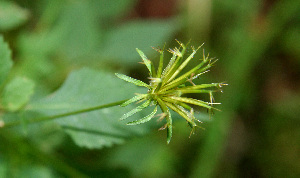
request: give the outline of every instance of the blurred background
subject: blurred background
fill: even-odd
[[[35,82],[35,91],[30,100],[31,104],[58,90],[72,71],[86,67],[110,73],[120,72],[142,80],[147,81],[147,71],[140,63],[140,58],[134,49],[139,47],[154,63],[159,61],[159,54],[153,50],[151,46],[171,48],[178,45],[175,39],[196,46],[205,43],[204,48],[213,57],[220,59],[208,74],[203,75],[199,83],[225,82],[229,84],[215,98],[217,102],[221,102],[221,112],[216,111],[212,118],[203,124],[204,130],[199,129],[189,138],[190,130],[182,119],[175,119],[172,142],[167,146],[165,131],[156,131],[161,126],[154,121],[149,132],[125,139],[121,144],[112,144],[101,147],[82,146],[59,127],[49,124],[31,134],[24,134],[21,128],[0,130],[0,177],[178,177],[300,177],[300,171],[300,4],[299,0],[244,0],[240,1],[226,0],[87,0],[25,0],[5,1],[1,0],[0,5],[0,31],[12,51],[14,65],[8,78],[17,75],[25,77]],[[0,117],[14,117],[16,113],[10,113],[0,110]],[[198,56],[203,56],[199,51]]]

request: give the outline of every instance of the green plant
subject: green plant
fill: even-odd
[[[144,123],[150,121],[155,115],[157,111],[157,107],[159,106],[163,112],[159,120],[166,118],[166,124],[161,129],[167,128],[167,143],[171,142],[172,132],[172,119],[170,110],[174,111],[184,118],[192,129],[191,133],[194,133],[195,128],[198,126],[196,122],[202,122],[194,117],[194,109],[190,105],[203,107],[208,109],[210,114],[213,108],[214,110],[213,104],[221,104],[219,103],[214,103],[213,93],[220,90],[214,88],[219,88],[227,84],[221,83],[203,84],[195,85],[192,81],[208,71],[208,70],[217,60],[205,55],[203,49],[203,57],[200,61],[200,63],[187,72],[181,74],[182,71],[193,58],[196,53],[201,47],[202,45],[196,49],[192,47],[193,52],[184,60],[183,59],[186,49],[186,47],[183,43],[179,42],[180,48],[169,49],[168,51],[173,54],[171,59],[165,69],[163,71],[164,51],[160,49],[156,49],[160,54],[160,59],[157,71],[154,66],[153,62],[149,60],[141,50],[136,49],[143,61],[149,71],[150,84],[149,85],[141,81],[122,74],[115,73],[121,79],[139,86],[146,87],[148,90],[147,94],[139,94],[123,103],[121,106],[126,106],[134,102],[140,102],[145,101],[145,102],[122,116],[120,120],[123,120],[136,113],[141,111],[149,106],[154,105],[155,107],[152,113],[138,120],[127,123],[127,125],[135,125]],[[198,99],[184,97],[181,95],[190,93],[208,93],[210,96],[210,102],[206,102]],[[189,82],[191,85],[187,85]]]
[[[141,57],[149,72],[150,85],[149,85],[141,81],[122,74],[115,74],[118,78],[134,84],[138,86],[146,87],[149,91],[145,94],[137,93],[134,97],[128,100],[124,100],[115,102],[73,111],[65,113],[61,113],[49,116],[27,119],[26,123],[32,123],[55,119],[79,114],[82,113],[112,107],[117,105],[126,106],[132,103],[145,101],[145,102],[122,116],[120,120],[124,120],[150,106],[155,105],[153,112],[139,120],[137,120],[127,123],[127,125],[138,125],[149,121],[156,115],[158,105],[162,111],[159,120],[166,118],[166,123],[160,130],[167,128],[167,143],[170,143],[172,135],[172,119],[170,110],[174,111],[184,118],[192,129],[191,134],[194,133],[195,128],[199,126],[195,122],[202,122],[194,116],[194,108],[191,106],[199,106],[207,109],[211,115],[213,109],[215,109],[212,105],[221,103],[214,103],[213,93],[219,91],[222,86],[228,84],[222,83],[203,84],[197,85],[193,83],[193,80],[197,78],[201,75],[209,71],[208,69],[213,66],[217,59],[209,58],[209,55],[205,56],[204,51],[202,59],[200,59],[200,63],[188,71],[181,74],[182,71],[193,58],[196,53],[202,46],[202,45],[197,48],[191,47],[193,52],[184,60],[183,57],[187,48],[183,43],[179,42],[180,46],[181,47],[167,50],[173,55],[165,69],[163,71],[164,55],[164,50],[156,48],[153,48],[160,53],[160,58],[159,65],[156,72],[153,62],[149,60],[141,50],[137,49],[137,51]],[[208,102],[193,98],[183,97],[184,94],[191,94],[194,93],[205,93],[210,95],[210,101]],[[7,123],[2,122],[1,127],[11,127],[22,123],[19,119],[18,121]]]
[[[0,177],[204,177],[299,177],[300,160],[297,155],[300,148],[299,118],[300,96],[300,49],[299,2],[291,0],[281,1],[269,1],[247,0],[236,3],[232,0],[216,1],[171,1],[117,0],[75,0],[69,1],[53,0],[31,1],[1,0],[0,6]],[[192,80],[196,84],[227,80],[230,84],[225,93],[213,97],[223,105],[212,105],[223,112],[215,112],[212,119],[208,121],[210,115],[205,111],[215,111],[185,103],[192,106],[195,118],[205,123],[201,124],[194,120],[197,125],[204,127],[206,131],[198,129],[197,135],[189,139],[190,129],[185,119],[168,107],[173,119],[173,135],[170,144],[166,144],[165,139],[167,128],[162,131],[154,131],[166,123],[166,118],[159,105],[152,101],[150,106],[122,121],[118,120],[122,115],[148,100],[141,100],[124,107],[119,106],[137,93],[146,95],[149,88],[137,86],[119,79],[114,73],[122,73],[141,80],[150,86],[149,80],[140,74],[148,74],[146,67],[136,64],[140,59],[134,48],[139,47],[155,65],[157,71],[159,64],[159,55],[148,46],[163,46],[163,42],[168,42],[172,48],[176,42],[169,42],[176,37],[185,41],[192,38],[194,42],[205,41],[205,49],[215,56],[222,57],[213,74],[201,75],[199,79]],[[138,120],[153,112],[156,106],[157,112],[149,122],[135,126],[126,126],[127,122]],[[210,102],[209,94],[183,94],[179,97],[197,98]],[[192,59],[189,63],[174,79],[197,65],[198,59]],[[165,51],[164,56],[164,69],[172,55]],[[192,53],[192,49],[186,48],[186,55]],[[154,122],[159,116],[163,119],[160,123]],[[195,56],[202,55],[201,48]],[[193,86],[186,81],[186,85]],[[190,113],[190,109],[183,108]]]

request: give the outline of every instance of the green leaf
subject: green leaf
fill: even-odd
[[[18,59],[22,60],[19,60],[14,67],[14,72],[18,75],[25,76],[35,81],[40,84],[45,84],[50,90],[58,87],[53,81],[60,83],[58,80],[62,78],[61,72],[55,67],[55,62],[52,58],[55,50],[60,42],[61,37],[59,34],[50,32],[44,33],[45,32],[31,33],[25,32],[18,36],[17,46],[18,52]]]
[[[140,49],[146,54],[153,54],[155,51],[149,47],[152,46],[163,45],[169,38],[173,36],[175,32],[179,29],[179,25],[175,19],[165,20],[134,21],[127,23],[120,27],[114,29],[116,30],[111,30],[107,36],[106,46],[101,53],[103,56],[114,60],[125,65],[129,65],[136,64],[139,58],[136,54],[134,49],[138,47]]]
[[[147,84],[141,81],[130,77],[122,74],[115,73],[116,76],[121,79],[134,84],[138,86],[141,86],[149,88],[151,87]]]
[[[154,134],[149,136],[145,137],[134,138],[129,142],[119,147],[112,149],[105,155],[105,159],[108,160],[106,166],[113,167],[121,167],[127,170],[127,172],[130,172],[130,175],[126,174],[126,175],[120,177],[176,177],[177,171],[173,171],[176,170],[176,161],[178,161],[178,157],[177,153],[172,146],[168,146],[163,142],[161,141],[161,137],[158,137]]]
[[[19,171],[17,172],[18,176],[16,176],[20,178],[33,177],[37,177],[48,178],[55,177],[55,173],[48,167],[46,167],[39,165],[38,166],[34,165],[27,165],[23,167],[19,166],[21,167]]]
[[[20,7],[16,4],[14,2],[8,1],[0,1],[0,31],[5,31],[10,30],[17,27],[27,21],[27,20],[29,16],[29,11]]]
[[[48,116],[70,112],[77,110],[114,102],[126,99],[134,93],[136,92],[143,93],[144,89],[143,90],[128,83],[123,82],[110,73],[97,71],[85,68],[71,73],[63,85],[56,92],[45,98],[31,103],[29,107],[31,112],[39,113]],[[118,106],[107,108],[66,117],[55,120],[71,137],[78,146],[90,148],[101,148],[106,146],[110,146],[123,143],[128,137],[144,134],[149,131],[149,124],[142,125],[138,127],[130,127],[119,121],[119,118],[127,111],[134,108],[131,106],[127,106],[126,108]],[[136,118],[141,118],[147,115],[143,112],[136,113]]]
[[[66,59],[74,61],[75,60],[86,60],[90,58],[95,52],[99,51],[102,42],[101,40],[102,32],[99,27],[100,23],[96,13],[93,9],[95,8],[91,1],[67,1],[67,4],[63,7],[61,11],[61,15],[53,29],[57,33],[62,35],[60,40],[60,45],[59,52],[67,57]]]
[[[9,72],[13,64],[12,60],[11,59],[11,51],[8,46],[8,45],[4,40],[2,35],[0,35],[0,87],[6,79]]]
[[[127,113],[123,115],[120,119],[121,120],[123,120],[133,115],[133,114],[137,114],[136,113],[141,111],[145,108],[149,106],[151,102],[151,100],[148,100],[141,105],[133,109]]]
[[[8,167],[7,164],[4,159],[1,159],[0,162],[0,177],[5,177],[7,174]]]
[[[2,106],[9,111],[17,111],[27,103],[34,92],[34,82],[26,78],[20,77],[16,77],[6,85],[2,94]]]
[[[134,7],[135,3],[136,5],[136,0],[115,0],[111,1],[103,0],[92,0],[92,3],[95,9],[95,10],[100,17],[105,17],[110,19],[120,15]]]
[[[145,98],[147,95],[148,94],[140,94],[136,96],[135,96],[132,98],[128,100],[122,104],[120,105],[123,107],[124,107],[132,103],[140,100]]]
[[[143,118],[139,120],[133,121],[126,124],[128,125],[136,125],[144,123],[149,121],[153,118],[157,111],[157,107],[155,107],[154,111],[150,114],[147,116],[146,116]]]
[[[151,62],[142,51],[137,48],[136,49],[137,53],[138,52],[147,68],[148,68],[150,75],[150,77],[154,77],[156,76],[153,76],[153,72],[155,71],[152,71],[152,67],[153,69],[152,64]]]

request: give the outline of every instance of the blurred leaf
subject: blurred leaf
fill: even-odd
[[[24,56],[33,54],[47,55],[52,54],[56,51],[60,44],[60,40],[62,36],[61,34],[53,32],[46,32],[32,33],[26,32],[21,34],[17,41],[18,49]]]
[[[0,135],[0,139],[2,144],[0,146],[0,150],[6,153],[8,161],[8,173],[9,177],[20,177],[24,175],[26,176],[31,175],[37,175],[35,176],[40,177],[39,175],[43,174],[47,177],[51,174],[50,167],[55,170],[63,174],[67,177],[87,177],[72,167],[71,167],[62,160],[55,157],[55,155],[50,155],[46,153],[38,147],[31,143],[28,139],[21,136],[12,132],[8,132],[5,130],[1,130]],[[45,166],[50,166],[47,168],[43,167]],[[37,169],[31,169],[32,167]]]
[[[7,166],[5,161],[0,154],[0,159],[1,157],[0,162],[0,177],[6,177],[7,173],[6,174],[7,170]]]
[[[112,18],[128,10],[137,1],[133,0],[116,0],[112,1],[98,0],[89,1],[81,0],[75,1],[68,1],[62,5],[60,9],[51,6],[52,2],[48,5],[49,9],[43,15],[39,25],[42,29],[54,23],[53,22],[56,18],[56,22],[53,27],[49,30],[50,34],[57,34],[52,37],[58,37],[55,41],[60,43],[59,48],[56,49],[59,54],[61,54],[64,59],[79,62],[93,61],[98,55],[99,49],[104,46],[102,39],[102,37],[105,33],[101,27],[102,24],[109,26],[112,21]],[[52,40],[51,42],[56,42]]]
[[[112,28],[113,22],[113,18],[119,13],[121,13],[132,7],[135,2],[134,0],[127,0],[125,1],[117,1],[121,3],[116,3],[116,1],[71,1],[66,3],[61,9],[57,21],[50,31],[50,33],[60,37],[55,41],[59,42],[59,46],[56,50],[56,54],[60,55],[65,60],[93,65],[100,60],[102,61],[114,59],[113,62],[117,63],[121,62],[127,65],[136,64],[136,62],[139,58],[134,49],[138,47],[143,49],[147,53],[151,52],[154,53],[150,46],[154,46],[161,45],[169,39],[179,28],[178,24],[175,19],[167,20],[158,20],[144,21],[142,20],[126,23],[120,27],[116,26]]]
[[[111,18],[116,16],[120,14],[125,12],[125,11],[130,9],[136,2],[136,0],[113,0],[109,1],[105,0],[93,0],[92,3],[97,13],[100,17],[107,17]]]
[[[135,50],[137,47],[143,51],[148,57],[150,52],[155,52],[149,46],[154,46],[163,45],[179,28],[178,24],[176,23],[175,18],[171,20],[163,20],[141,21],[136,21],[130,22],[114,30],[110,31],[107,37],[106,46],[102,52],[105,57],[110,58],[117,60],[123,64],[129,65],[136,64],[140,57],[137,54]]]
[[[37,31],[46,31],[55,23],[57,18],[61,13],[63,8],[64,8],[68,1],[54,0],[44,0],[40,3],[37,3],[38,7],[35,8],[37,8],[39,12],[35,14],[39,14],[39,18],[36,24],[35,28],[39,30]]]
[[[10,111],[15,111],[19,109],[26,104],[29,100],[34,91],[34,85],[33,81],[29,80],[30,79],[20,77],[16,77],[5,86],[2,96],[2,104],[4,108]]]
[[[93,9],[94,8],[90,1],[70,1],[68,5],[65,6],[62,10],[61,18],[59,19],[57,24],[54,28],[55,32],[63,35],[59,40],[60,44],[60,52],[64,55],[71,59],[86,58],[94,51],[97,51],[100,45],[101,36],[101,32],[97,22],[97,15]]]
[[[30,105],[31,111],[38,112],[47,115],[54,115],[91,107],[114,102],[132,97],[134,93],[138,91],[137,88],[127,83],[108,73],[95,71],[88,69],[81,69],[70,74],[68,78],[60,89],[50,96],[44,99],[35,102]],[[134,106],[124,108],[117,106],[111,108],[107,108],[96,111],[70,116],[56,120],[62,127],[73,139],[77,145],[89,148],[101,148],[105,146],[110,146],[114,144],[119,144],[124,142],[125,138],[135,135],[147,133],[149,125],[141,126],[126,126],[125,123],[118,120],[125,112],[133,108]],[[141,119],[146,114],[140,113],[131,119]]]
[[[18,40],[17,45],[18,48],[20,61],[17,64],[14,72],[20,75],[26,76],[36,81],[43,80],[50,78],[54,78],[60,72],[56,70],[53,60],[49,57],[52,56],[59,46],[60,42],[61,35],[57,33],[51,32],[42,32],[40,33],[25,33],[21,34]]]
[[[127,144],[121,147],[116,148],[108,157],[108,164],[114,167],[128,168],[131,173],[131,177],[171,177],[177,172],[174,169],[175,156],[170,147],[160,140],[156,140],[155,138],[151,137],[146,137],[142,138],[134,139]]]
[[[8,46],[8,45],[4,40],[2,35],[0,35],[0,86],[2,85],[6,78],[13,64],[12,60],[11,59],[11,51]]]
[[[30,177],[37,178],[51,178],[56,177],[50,169],[46,167],[38,166],[30,166],[22,168],[18,176],[20,178],[26,178]]]
[[[20,7],[13,2],[9,1],[0,1],[0,31],[5,31],[10,30],[24,23],[28,19],[29,15],[29,11]]]

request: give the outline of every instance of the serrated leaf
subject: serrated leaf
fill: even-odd
[[[154,111],[150,114],[139,120],[133,121],[126,124],[128,125],[136,125],[144,123],[149,121],[153,118],[157,111],[157,107],[155,107]]]
[[[134,84],[138,86],[141,86],[149,88],[151,87],[147,84],[141,81],[130,77],[123,74],[121,74],[115,73],[116,76],[121,79]]]
[[[152,100],[148,100],[141,105],[133,109],[127,113],[123,115],[120,119],[121,120],[123,120],[137,113],[138,112],[142,111],[142,110],[150,105],[151,101]]]
[[[146,97],[148,95],[144,94],[140,94],[140,95],[135,96],[132,98],[128,100],[122,104],[120,105],[123,107],[124,107],[132,103],[140,100]]]
[[[110,73],[92,70],[86,68],[72,72],[62,86],[56,92],[45,98],[38,101],[32,102],[28,107],[31,109],[28,111],[39,113],[47,116],[71,112],[77,110],[110,103],[126,99],[135,92],[141,93],[145,92],[139,88],[127,83],[123,82]],[[71,137],[78,146],[90,148],[101,148],[107,146],[111,146],[115,144],[120,144],[124,142],[126,138],[133,136],[147,133],[149,130],[149,124],[142,125],[134,128],[130,127],[119,121],[119,117],[129,109],[133,109],[133,106],[128,106],[125,108],[118,106],[98,110],[66,117],[55,120]],[[146,115],[143,111],[135,115],[134,118],[140,118]]]
[[[0,87],[6,79],[7,76],[13,64],[12,60],[11,59],[11,51],[8,46],[8,45],[4,40],[2,35],[0,35]]]
[[[11,111],[17,111],[27,103],[34,92],[34,82],[26,78],[20,77],[16,77],[6,85],[2,94],[2,105],[6,110]]]
[[[144,63],[148,69],[150,74],[150,76],[151,78],[153,74],[152,73],[152,66],[151,62],[142,51],[137,48],[136,49],[137,51],[141,57]]]
[[[14,2],[8,1],[0,1],[0,31],[5,31],[10,30],[26,22],[29,16],[29,11],[20,7],[16,4]]]

